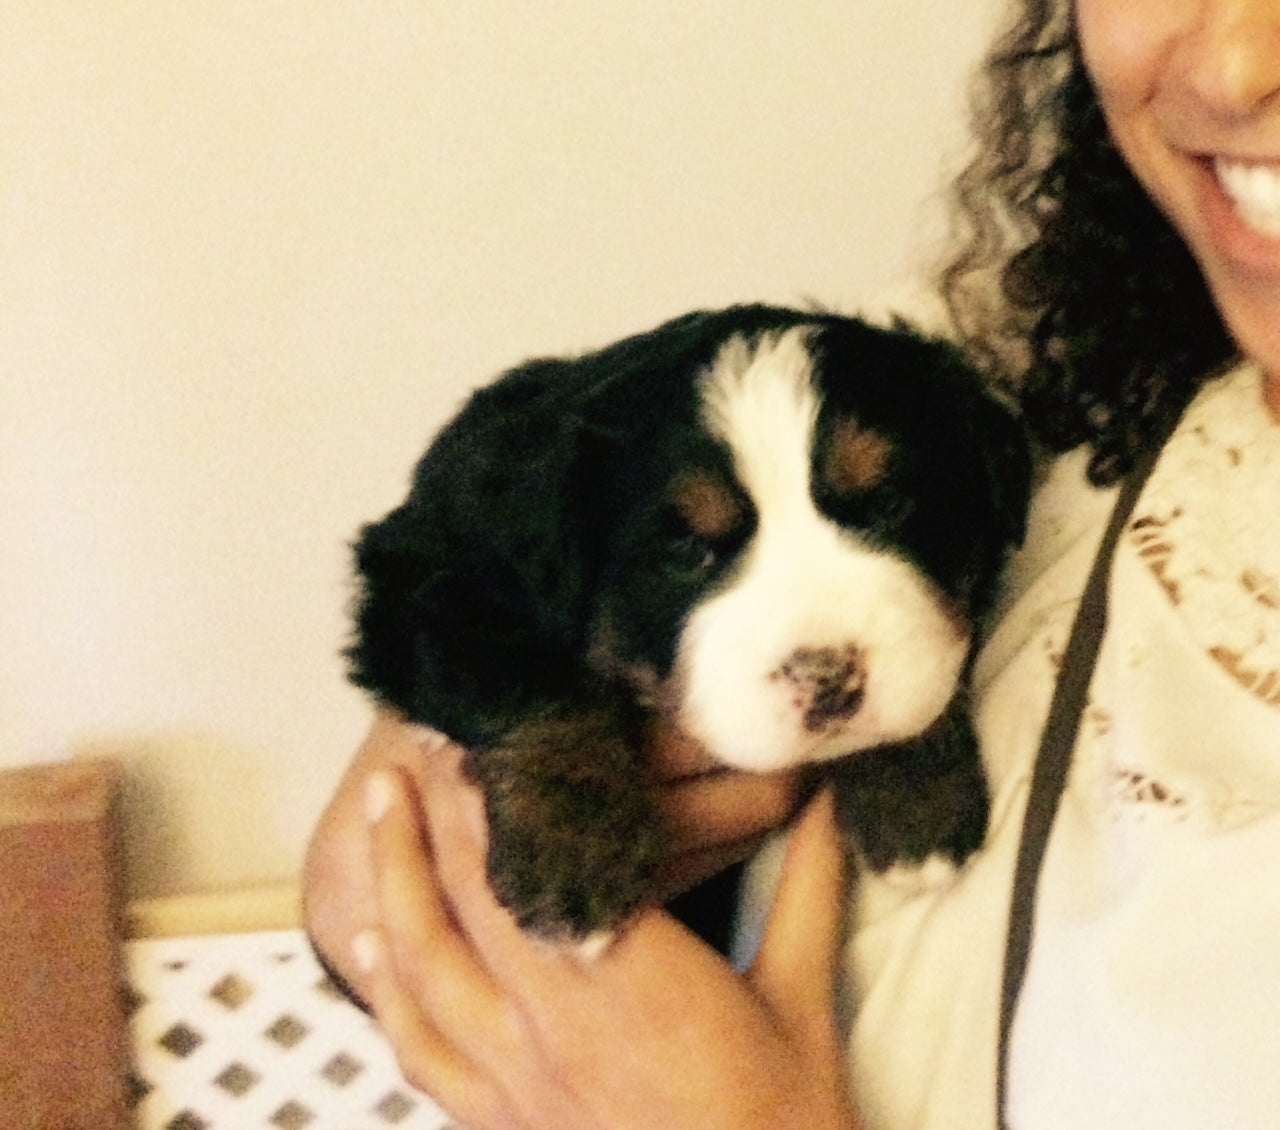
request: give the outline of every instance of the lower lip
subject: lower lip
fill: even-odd
[[[1280,238],[1267,235],[1246,222],[1222,187],[1210,159],[1199,161],[1201,172],[1200,183],[1201,213],[1205,218],[1209,238],[1218,251],[1237,269],[1253,275],[1280,278]]]

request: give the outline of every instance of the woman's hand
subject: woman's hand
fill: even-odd
[[[748,858],[764,839],[795,815],[804,797],[810,792],[808,773],[797,769],[760,775],[727,769],[712,760],[702,747],[660,719],[654,719],[646,741],[662,783],[662,808],[669,852],[664,875],[665,896],[668,900],[736,863]]]
[[[629,924],[602,957],[592,963],[528,939],[493,900],[485,876],[483,799],[461,778],[460,751],[441,742],[413,773],[381,767],[364,780],[364,814],[370,828],[370,863],[377,878],[375,918],[352,942],[358,981],[395,1050],[404,1074],[472,1130],[653,1127],[740,1130],[787,1127],[815,1130],[856,1126],[846,1090],[843,1052],[834,1021],[833,994],[844,919],[843,854],[828,793],[810,806],[794,832],[774,913],[755,965],[742,977],[665,913],[648,911]]]
[[[405,723],[392,712],[379,713],[318,824],[308,850],[303,879],[307,927],[313,943],[330,968],[357,996],[366,997],[363,977],[351,958],[351,942],[360,930],[380,921],[369,827],[364,815],[364,791],[369,777],[381,769],[404,774],[420,798],[430,796],[429,768],[443,742],[435,735]],[[731,772],[715,767],[703,750],[675,731],[655,724],[648,743],[664,784],[662,805],[671,850],[663,882],[669,899],[750,854],[763,837],[794,815],[804,786],[798,773],[759,775]]]

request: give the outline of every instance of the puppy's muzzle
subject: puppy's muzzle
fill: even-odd
[[[862,706],[866,687],[866,669],[862,651],[855,645],[850,644],[843,647],[799,647],[769,676],[772,681],[786,683],[793,691],[792,702],[803,716],[803,725],[808,732],[819,733],[852,718]]]

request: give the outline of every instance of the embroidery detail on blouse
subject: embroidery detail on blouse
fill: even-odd
[[[1129,807],[1130,813],[1159,812],[1163,815],[1186,819],[1190,816],[1190,804],[1188,798],[1164,782],[1135,768],[1120,767],[1115,770],[1112,779],[1113,794],[1116,801]]]
[[[1207,390],[1191,411],[1192,419],[1169,441],[1161,466],[1125,535],[1130,547],[1152,575],[1206,655],[1251,695],[1272,706],[1280,707],[1280,537],[1269,513],[1257,500],[1271,498],[1280,482],[1280,433],[1260,409],[1257,381],[1237,377]]]
[[[1169,571],[1177,548],[1167,535],[1168,526],[1182,515],[1180,510],[1175,512],[1165,521],[1152,516],[1141,517],[1131,524],[1129,534],[1131,541],[1135,544],[1139,558],[1145,563],[1175,606],[1182,603],[1181,587]]]

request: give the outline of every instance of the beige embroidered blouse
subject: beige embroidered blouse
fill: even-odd
[[[1274,1126],[1280,1105],[1280,428],[1263,408],[1260,373],[1244,365],[1202,391],[1167,447],[1116,551],[1111,616],[1071,774],[1045,863],[1032,959],[1013,1038],[1009,1121],[1018,1130]],[[866,885],[849,951],[856,1011],[849,1052],[857,1090],[872,1130],[964,1130],[994,1126],[994,1064],[1000,972],[1010,884],[1030,768],[1075,607],[1115,495],[1086,487],[1081,452],[1061,459],[1036,497],[1027,547],[1011,566],[1005,609],[976,669],[979,729],[996,799],[988,845],[957,875],[943,866]]]

